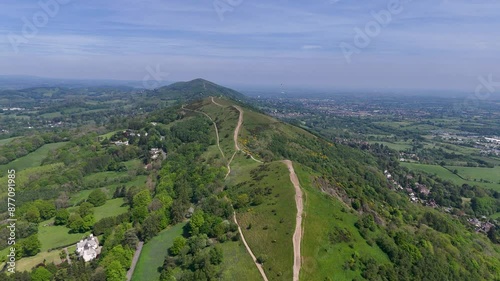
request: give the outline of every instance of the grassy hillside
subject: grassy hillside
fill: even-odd
[[[292,244],[292,237],[295,224],[295,216],[294,209],[290,207],[294,199],[294,189],[289,179],[288,172],[285,165],[280,162],[273,162],[269,164],[262,165],[245,173],[243,169],[238,170],[234,188],[229,192],[239,194],[232,196],[236,202],[244,195],[248,195],[254,201],[246,205],[237,206],[237,216],[244,235],[256,257],[267,257],[264,263],[264,268],[269,280],[290,280],[292,276],[293,255]],[[256,201],[260,195],[251,195],[261,191],[262,195],[262,202]]]
[[[328,142],[299,128],[281,122],[244,107],[244,121],[239,136],[239,144],[243,151],[236,154],[226,184],[246,239],[255,255],[266,255],[263,266],[269,280],[288,280],[291,276],[291,239],[294,223],[286,223],[295,216],[293,189],[287,177],[287,170],[276,160],[289,159],[300,165],[297,171],[306,197],[302,259],[301,280],[347,280],[360,279],[375,280],[375,276],[384,276],[390,280],[443,280],[447,279],[462,280],[475,276],[482,276],[487,279],[499,273],[499,247],[488,242],[484,235],[472,233],[462,224],[448,215],[410,203],[406,195],[389,190],[389,183],[378,167],[377,160],[369,153],[353,148]],[[215,106],[208,98],[193,105],[190,109],[199,110],[215,116],[224,131],[228,125],[235,129],[236,122],[232,107],[237,102],[220,99],[215,99],[222,107]],[[486,243],[487,252],[470,251],[479,243]],[[231,151],[231,140],[221,140],[224,152]],[[260,164],[246,157],[246,152],[267,163]],[[471,258],[484,260],[484,265],[468,264]],[[451,173],[446,169],[440,167],[442,174]],[[434,253],[440,253],[439,259],[434,257]],[[265,196],[259,197],[263,188]]]
[[[295,169],[306,195],[304,233],[303,243],[304,249],[303,254],[304,264],[301,279],[306,280],[324,280],[328,278],[335,280],[351,280],[361,277],[361,267],[354,270],[345,270],[345,265],[361,256],[366,258],[370,257],[382,264],[390,264],[388,257],[375,243],[368,243],[360,234],[355,224],[358,220],[358,215],[348,206],[315,188],[311,181],[317,175],[309,169],[297,165]],[[338,237],[342,234],[342,240]]]

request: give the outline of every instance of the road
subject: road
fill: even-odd
[[[297,208],[296,223],[295,231],[293,237],[294,260],[293,271],[293,281],[298,281],[301,267],[301,251],[302,229],[303,203],[303,194],[299,182],[298,178],[294,170],[292,161],[288,160],[283,161],[288,168],[290,175],[290,180],[295,188],[295,199]]]
[[[130,281],[132,277],[136,266],[142,250],[144,243],[145,242],[140,241],[134,254],[130,269],[128,270],[127,275],[127,281]]]

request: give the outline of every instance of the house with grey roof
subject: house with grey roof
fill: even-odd
[[[98,238],[90,234],[87,238],[77,243],[76,248],[76,252],[81,259],[82,257],[85,262],[86,262],[90,261],[96,258],[100,253],[102,248],[99,244]]]

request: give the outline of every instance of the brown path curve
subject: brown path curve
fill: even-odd
[[[238,226],[238,230],[241,236],[242,241],[248,252],[251,256],[260,273],[265,281],[268,281],[267,277],[262,266],[262,265],[257,262],[257,259],[251,250],[247,243],[241,230],[241,228],[236,218],[236,215],[234,211],[233,213],[233,219],[237,226]]]
[[[293,273],[293,281],[298,281],[301,267],[301,251],[302,229],[303,203],[302,199],[303,195],[299,182],[298,178],[294,170],[292,161],[288,160],[283,160],[283,162],[288,168],[290,175],[290,180],[295,188],[295,199],[297,208],[296,223],[295,231],[293,237],[294,258]]]
[[[133,275],[134,271],[143,248],[144,242],[140,241],[134,254],[130,269],[128,271],[126,277],[127,277],[127,281],[130,281]]]
[[[216,102],[215,103],[214,97],[211,97],[212,102],[216,105],[220,107],[224,107],[224,106]]]
[[[228,163],[227,168],[228,166],[228,171],[225,177],[225,179],[228,177],[231,171],[230,166],[237,152],[241,150],[240,149],[238,143],[238,137],[243,121],[243,111],[238,107],[233,105],[233,107],[237,109],[239,112],[239,118],[238,123],[235,129],[233,137],[235,146],[235,152],[232,156]]]
[[[234,135],[234,139],[235,147],[236,151],[240,151],[241,150],[238,144],[238,137],[241,127],[241,126],[243,122],[243,110],[237,106],[233,105],[233,107],[237,109],[239,112],[239,118],[236,129],[235,128]]]

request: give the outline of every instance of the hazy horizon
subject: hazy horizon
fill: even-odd
[[[443,90],[473,92],[483,81],[500,81],[499,65],[500,61],[500,1],[484,0],[469,3],[463,0],[453,1],[396,1],[392,0],[358,1],[329,0],[306,3],[302,1],[228,1],[219,0],[196,3],[150,0],[137,3],[131,0],[117,1],[36,0],[22,1],[7,0],[0,3],[0,11],[3,35],[0,41],[0,75],[28,75],[58,79],[151,80],[164,83],[189,80],[200,77],[227,86],[244,86],[327,89],[420,90]]]

